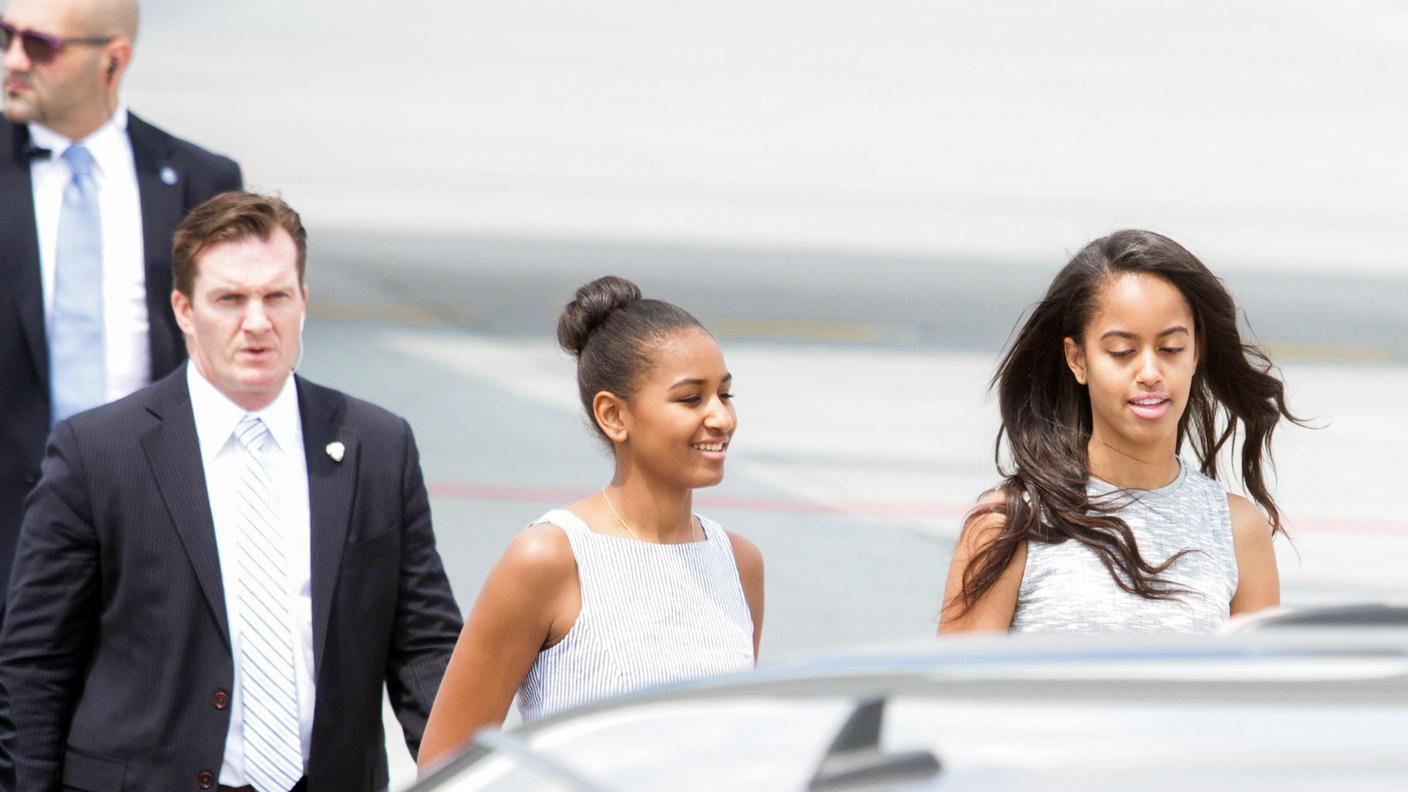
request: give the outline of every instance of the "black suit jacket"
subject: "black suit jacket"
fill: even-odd
[[[37,480],[50,423],[49,371],[38,244],[30,174],[30,140],[27,125],[13,125],[0,116],[0,607],[6,590],[25,497]],[[235,162],[178,139],[129,113],[127,129],[133,151],[142,215],[152,381],[174,370],[185,357],[184,341],[171,310],[171,235],[187,211],[219,192],[241,189],[241,172]],[[174,174],[175,184],[165,183]]]
[[[22,528],[10,594],[10,609],[0,636],[0,678],[9,688],[17,733],[11,743],[21,790],[192,790],[219,774],[229,720],[223,694],[232,686],[233,662],[213,525],[184,368],[124,399],[62,421],[56,426]],[[388,782],[380,700],[384,681],[413,755],[462,623],[436,549],[417,449],[408,423],[378,407],[296,378],[308,469],[311,522],[311,576],[316,702],[307,770],[310,791],[353,792],[385,788]],[[340,463],[325,450],[335,440],[346,447]]]

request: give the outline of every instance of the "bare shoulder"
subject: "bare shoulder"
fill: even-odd
[[[763,561],[761,552],[752,541],[727,529],[725,532],[729,539],[736,562],[741,568],[745,565],[761,569]]]
[[[1006,505],[1006,494],[999,488],[993,488],[983,493],[968,511],[957,543],[970,554],[979,550],[995,538],[1006,524],[1006,516],[1000,510]]]
[[[1234,541],[1239,544],[1244,542],[1269,541],[1271,536],[1271,528],[1265,515],[1258,506],[1246,498],[1235,494],[1227,493]]]
[[[550,523],[538,523],[528,527],[515,536],[499,560],[498,566],[503,571],[538,579],[558,579],[575,571],[575,560],[570,543],[564,531],[559,527]]]

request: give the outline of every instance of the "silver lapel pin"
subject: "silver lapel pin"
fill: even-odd
[[[339,441],[335,441],[328,444],[325,448],[327,455],[335,462],[339,463],[343,460],[345,453],[345,445]]]

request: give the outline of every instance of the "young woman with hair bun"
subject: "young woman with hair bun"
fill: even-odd
[[[715,338],[692,315],[671,303],[643,298],[634,282],[606,276],[581,287],[561,315],[556,332],[560,345],[576,357],[579,397],[598,434],[612,448],[616,471],[607,486],[566,508],[551,511],[517,536],[493,568],[470,614],[446,672],[425,732],[418,763],[425,769],[467,742],[480,727],[500,725],[517,693],[519,710],[527,721],[618,693],[696,677],[751,669],[756,661],[763,619],[763,564],[756,546],[692,511],[692,490],[719,484],[736,422],[730,376]]]
[[[1283,386],[1263,352],[1240,338],[1235,304],[1223,285],[1197,258],[1171,239],[1149,231],[1125,230],[1089,243],[1059,273],[1016,337],[994,376],[1002,419],[997,446],[1003,481],[971,510],[957,544],[945,591],[939,632],[1009,630],[1015,632],[1208,632],[1231,617],[1279,604],[1279,582],[1272,539],[1285,528],[1264,476],[1273,431],[1282,418],[1299,422],[1286,408]],[[1240,482],[1254,502],[1227,492],[1218,479],[1218,454],[1240,434]],[[1011,468],[1004,470],[1000,454],[1005,437]],[[1179,456],[1191,446],[1195,462]]]

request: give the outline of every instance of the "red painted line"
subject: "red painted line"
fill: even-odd
[[[696,504],[705,509],[727,509],[769,513],[806,514],[831,514],[878,518],[934,519],[949,522],[960,521],[971,504],[932,502],[890,502],[843,500],[823,502],[798,498],[755,496],[739,496],[702,492],[696,495]],[[554,506],[574,502],[591,494],[578,489],[543,487],[522,487],[460,483],[435,483],[427,486],[431,497],[462,500],[535,503]],[[1293,537],[1299,532],[1324,533],[1408,535],[1408,522],[1350,518],[1304,518],[1287,520],[1287,527]]]

